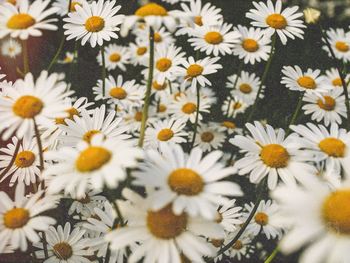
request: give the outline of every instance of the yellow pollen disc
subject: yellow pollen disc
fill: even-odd
[[[155,32],[154,35],[154,41],[155,43],[159,43],[162,42],[162,37],[159,33]]]
[[[239,88],[240,91],[245,94],[248,94],[252,92],[252,87],[248,84],[244,83],[240,85]]]
[[[242,107],[243,105],[239,102],[234,102],[236,103],[232,104],[232,108],[235,110],[236,110]]]
[[[238,240],[233,244],[232,248],[236,250],[239,250],[243,248],[243,243],[239,240]]]
[[[222,222],[223,218],[221,213],[217,212],[217,216],[215,222],[219,224]]]
[[[14,103],[12,110],[18,116],[22,118],[33,118],[39,114],[42,110],[44,106],[43,102],[38,98],[30,95],[26,95],[21,97]]]
[[[222,126],[223,126],[230,129],[235,129],[236,128],[236,124],[234,122],[228,121],[224,121],[223,123],[222,121]]]
[[[97,134],[102,133],[98,130],[90,130],[86,132],[83,136],[83,140],[87,142],[87,143],[91,143],[91,140],[94,135]]]
[[[167,11],[165,8],[158,4],[154,3],[149,3],[139,8],[135,13],[136,16],[144,17],[149,16],[167,16]]]
[[[167,85],[165,81],[162,85],[160,84],[156,81],[154,81],[152,85],[152,86],[155,90],[160,91],[166,89]]]
[[[270,14],[266,19],[266,23],[271,27],[275,29],[284,29],[286,28],[288,24],[287,23],[287,19],[286,21],[285,17],[280,14]]]
[[[326,198],[323,204],[322,208],[322,212],[323,218],[327,227],[331,230],[339,234],[343,234],[348,235],[350,234],[350,190],[346,189],[347,190],[339,190],[332,193]]]
[[[308,76],[303,76],[301,77],[297,80],[297,83],[302,87],[306,89],[315,89],[316,87],[316,83],[314,79]]]
[[[171,189],[175,192],[181,195],[193,196],[198,194],[203,191],[204,183],[200,175],[191,169],[185,168],[180,168],[175,170],[169,175],[168,180],[168,184]]]
[[[76,6],[79,5],[77,6],[82,6],[79,2],[75,2],[73,0],[70,6],[70,12],[76,12]]]
[[[14,229],[21,228],[26,225],[30,218],[29,217],[29,211],[23,208],[13,208],[5,213],[3,218],[5,227],[7,228]]]
[[[163,72],[166,72],[172,65],[172,61],[170,59],[166,58],[163,58],[159,59],[156,63],[156,67],[159,71]]]
[[[17,1],[15,0],[8,0],[5,2],[12,4],[12,5],[16,5]]]
[[[67,260],[73,255],[73,251],[71,246],[68,243],[64,242],[60,242],[62,243],[58,243],[53,246],[53,252],[56,257],[61,260]]]
[[[186,114],[191,114],[195,112],[197,108],[196,104],[189,102],[185,104],[182,107],[182,111]]]
[[[79,114],[78,110],[73,107],[65,111],[70,115],[66,118],[57,118],[55,119],[55,123],[58,124],[66,125],[65,119],[68,119],[73,120],[74,115],[75,116],[79,116]]]
[[[224,243],[224,240],[222,239],[211,239],[210,241],[213,245],[213,246],[217,248],[221,247]]]
[[[340,78],[337,78],[333,80],[332,83],[333,85],[338,87],[342,87],[342,82]]]
[[[142,120],[142,112],[136,112],[134,118],[136,121],[141,122]]]
[[[121,59],[121,55],[117,53],[114,53],[109,56],[109,60],[112,62],[119,62]]]
[[[184,94],[185,93],[178,91],[180,92],[174,93],[174,99],[177,100],[180,96]]]
[[[340,157],[344,157],[345,153],[346,147],[345,143],[339,139],[331,137],[323,139],[319,144],[319,147],[323,152],[332,157],[336,157],[338,158]]]
[[[78,171],[83,172],[91,172],[97,170],[110,161],[112,155],[110,151],[102,147],[95,146],[91,146],[86,149],[82,151],[76,160],[75,164]]]
[[[137,48],[137,51],[136,52],[138,56],[142,56],[143,55],[147,52],[147,48],[145,47],[141,47]]]
[[[167,109],[167,108],[164,104],[160,104],[158,108],[158,112],[162,113],[166,111]]]
[[[242,45],[243,49],[248,52],[255,52],[259,49],[259,45],[257,41],[256,40],[248,38],[243,40]]]
[[[127,92],[121,87],[116,87],[112,88],[109,92],[109,95],[114,98],[117,99],[122,100],[126,98],[127,96]]]
[[[323,96],[323,101],[322,99],[318,99],[317,103],[319,107],[327,111],[331,111],[335,109],[336,103],[335,99],[329,96]]]
[[[33,152],[29,151],[23,151],[18,153],[15,159],[15,164],[17,167],[24,168],[29,167],[34,163],[35,159],[35,155]]]
[[[194,64],[190,65],[187,69],[187,78],[193,78],[198,76],[202,74],[204,69],[203,67],[197,64]]]
[[[180,262],[183,263],[192,263],[192,261],[187,258],[182,252],[180,255]]]
[[[254,218],[256,223],[262,226],[264,226],[268,224],[268,215],[262,212],[258,212],[255,216]]]
[[[195,16],[194,19],[194,23],[199,26],[203,26],[202,16]]]
[[[214,137],[213,133],[209,132],[203,132],[201,135],[201,139],[203,142],[210,143],[214,138]]]
[[[88,18],[85,23],[85,29],[89,32],[99,32],[104,29],[105,23],[104,19],[98,16],[92,16]]]
[[[223,41],[223,37],[220,33],[215,31],[213,31],[206,33],[206,35],[204,37],[205,41],[210,44],[215,45],[219,44]]]
[[[287,150],[282,146],[278,144],[269,144],[264,146],[263,146],[260,153],[260,157],[264,164],[265,164],[270,167],[275,168],[281,168],[286,167],[290,158],[290,156]]]
[[[166,128],[164,129],[163,129],[159,132],[157,136],[158,140],[163,141],[167,141],[171,139],[174,135],[174,132],[170,129]]]
[[[14,15],[8,20],[7,25],[8,28],[16,30],[21,30],[26,29],[34,25],[36,21],[35,20],[33,17],[28,14],[23,13],[19,13]]]
[[[182,232],[186,230],[187,224],[187,214],[183,213],[179,215],[175,215],[172,210],[172,206],[170,204],[158,211],[148,211],[147,218],[147,226],[150,232],[156,237],[162,239],[171,239],[179,236]]]
[[[344,53],[349,51],[349,45],[345,42],[341,41],[337,41],[335,45],[336,49],[340,52],[344,52]]]

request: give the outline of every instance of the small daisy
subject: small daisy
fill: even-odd
[[[63,59],[61,60],[56,61],[61,64],[70,64],[74,62],[74,57],[75,59],[74,53],[70,52],[66,52]]]
[[[0,11],[0,39],[5,37],[5,36],[9,35],[13,38],[20,38],[21,40],[25,40],[29,38],[29,36],[36,37],[41,36],[42,34],[41,30],[57,30],[57,26],[51,23],[58,20],[54,18],[48,19],[46,18],[56,13],[58,9],[54,7],[49,7],[51,0],[36,0],[30,4],[29,0],[21,0],[17,5],[13,5],[9,3],[5,3],[1,6]]]
[[[112,250],[118,250],[127,246],[139,243],[137,247],[133,248],[132,254],[129,258],[129,262],[138,262],[144,257],[145,262],[155,263],[166,262],[181,262],[181,257],[185,257],[192,262],[203,262],[203,256],[214,256],[215,250],[213,246],[207,242],[202,236],[216,239],[220,239],[224,237],[224,231],[217,223],[192,216],[183,212],[175,215],[171,204],[159,210],[153,210],[151,205],[148,199],[144,199],[139,195],[127,189],[123,189],[123,195],[127,200],[119,204],[122,213],[128,221],[127,226],[112,231],[106,235],[107,241],[112,242],[110,246]]]
[[[256,27],[264,28],[267,36],[271,36],[276,33],[279,37],[281,41],[284,46],[287,42],[287,37],[294,39],[297,37],[303,39],[303,35],[304,33],[302,29],[306,27],[303,23],[303,20],[299,19],[303,16],[303,12],[298,12],[298,6],[288,7],[282,11],[282,0],[277,0],[275,7],[271,0],[268,0],[266,5],[263,1],[257,2],[253,2],[255,9],[251,9],[246,15],[246,17],[251,19],[254,21],[250,23]]]
[[[239,40],[239,44],[235,45],[232,50],[234,55],[238,56],[241,59],[243,59],[245,64],[249,63],[253,65],[257,62],[266,61],[268,60],[271,49],[271,39],[266,37],[265,32],[259,28],[255,28],[251,27],[249,28],[239,25],[234,29],[242,35]]]
[[[165,144],[162,150],[163,154],[153,150],[147,152],[144,164],[140,165],[140,171],[135,172],[134,176],[136,177],[134,184],[143,186],[149,189],[154,188],[153,192],[149,194],[153,209],[158,209],[163,208],[173,202],[173,210],[176,215],[185,212],[192,216],[197,216],[199,215],[212,220],[217,216],[217,206],[228,202],[227,196],[241,196],[242,192],[238,184],[231,182],[221,180],[235,173],[235,169],[231,167],[226,167],[218,161],[222,156],[221,151],[214,151],[202,158],[203,154],[202,150],[198,147],[193,149],[189,155],[185,154],[179,145],[169,146]]]
[[[225,120],[221,122],[221,129],[225,131],[230,135],[234,133],[241,134],[243,130],[242,128],[239,128],[235,122],[231,120]]]
[[[130,63],[130,58],[131,56],[127,47],[120,46],[115,44],[111,44],[105,47],[105,58],[106,68],[111,71],[117,68],[118,68],[123,71],[127,71],[125,65]],[[97,57],[97,59],[98,63],[102,66],[103,65],[101,56],[100,53]]]
[[[82,198],[77,198],[74,192],[70,195],[69,196],[73,201],[68,211],[68,215],[71,215],[75,213],[80,214],[81,214],[87,211],[93,211],[95,207],[103,207],[103,205],[107,200],[104,196],[100,195],[102,193],[101,192],[94,190],[90,190],[85,193],[85,196],[81,197]]]
[[[82,6],[82,3],[86,1],[84,0],[71,0],[73,1],[67,0],[57,0],[51,5],[54,7],[58,8],[57,14],[58,14],[63,17],[64,16],[65,16],[70,12],[72,13],[76,11],[76,7],[77,5]],[[69,5],[70,3],[70,7]]]
[[[302,108],[304,111],[305,115],[312,114],[311,119],[319,122],[323,120],[325,125],[328,126],[333,123],[342,124],[342,117],[347,118],[345,102],[345,96],[341,94],[343,93],[343,89],[333,89],[327,92],[320,95],[310,93],[306,93],[303,98],[303,101],[307,102]]]
[[[226,140],[226,136],[224,132],[220,129],[219,128],[218,124],[212,122],[208,124],[202,124],[198,127],[196,139],[194,145],[200,147],[203,151],[204,152],[208,152],[212,150],[217,150],[221,148],[225,140]]]
[[[127,133],[134,134],[132,135],[137,135],[139,132],[141,127],[142,115],[142,107],[134,107],[136,108],[129,109],[125,111],[121,117],[122,117],[123,121],[121,124],[127,129]],[[154,121],[155,121],[155,117],[150,115],[147,121],[148,125]]]
[[[88,186],[100,191],[104,185],[110,188],[116,187],[118,183],[126,178],[126,168],[136,167],[138,159],[142,158],[142,153],[141,149],[135,147],[135,141],[132,140],[104,139],[102,133],[92,137],[90,144],[84,141],[80,142],[76,148],[64,147],[57,151],[53,151],[46,153],[48,159],[56,162],[47,168],[44,172],[46,178],[49,179],[48,191],[52,193],[57,193],[63,190],[67,193],[76,193],[77,198],[81,198],[85,196]]]
[[[235,118],[237,115],[238,114],[244,113],[248,107],[249,106],[244,100],[237,96],[232,97],[234,98],[229,97],[225,100],[221,108],[223,114],[229,117]]]
[[[135,40],[135,43],[130,43],[129,45],[130,63],[134,65],[134,66],[139,65],[146,65],[149,60],[149,52],[148,47],[146,42],[141,40],[139,38]]]
[[[170,118],[165,120],[159,120],[156,122],[152,122],[146,130],[145,135],[145,147],[147,148],[149,147],[155,149],[159,148],[162,149],[162,144],[178,144],[187,142],[186,138],[188,137],[188,133],[184,129],[187,123],[180,119],[177,120],[173,118]]]
[[[225,231],[229,232],[233,232],[244,222],[241,218],[242,207],[236,205],[236,199],[231,200],[225,204],[219,207],[217,214],[218,216],[216,221],[223,227]]]
[[[22,51],[22,47],[19,42],[18,42],[14,39],[10,38],[10,39],[4,42],[1,47],[1,51],[3,56],[8,56],[6,57],[14,58],[19,55],[20,55]]]
[[[155,47],[162,46],[170,46],[170,45],[175,43],[175,40],[171,33],[170,33],[163,27],[159,27],[161,28],[155,28],[154,31],[154,45]],[[147,27],[142,27],[140,28],[136,28],[133,32],[136,37],[136,41],[140,41],[144,43],[148,48],[150,45],[149,34],[149,30],[151,30]],[[144,65],[146,66],[148,65],[148,61],[144,61]]]
[[[252,240],[251,238],[248,234],[244,233],[243,234],[232,246],[228,251],[228,254],[230,258],[235,260],[236,258],[239,262],[243,259],[247,259],[249,263],[250,256],[254,253],[254,248],[252,245]],[[237,234],[239,230],[235,231],[237,232],[234,232],[228,236],[227,240],[232,240]]]
[[[257,121],[253,125],[249,123],[245,125],[253,137],[247,136],[237,135],[229,142],[240,148],[242,152],[247,153],[244,157],[236,161],[234,165],[239,171],[238,174],[242,175],[249,174],[251,182],[256,184],[260,182],[266,175],[269,189],[274,189],[278,182],[279,176],[284,183],[294,185],[296,180],[301,181],[310,176],[314,176],[315,172],[314,167],[305,162],[312,159],[311,154],[307,155],[300,150],[301,145],[295,143],[296,136],[289,136],[285,139],[285,132],[281,129],[275,131],[273,127],[269,125],[264,126]]]
[[[115,6],[116,2],[115,0],[109,1],[99,0],[91,3],[84,1],[81,6],[79,5],[75,5],[75,12],[68,13],[68,18],[63,19],[66,23],[62,26],[65,30],[64,34],[67,35],[67,40],[75,39],[77,40],[81,39],[81,44],[84,46],[88,40],[93,48],[97,45],[102,46],[104,41],[109,41],[112,39],[117,39],[118,35],[114,32],[120,31],[118,25],[122,23],[124,15],[116,15],[121,7],[120,5]]]
[[[331,86],[334,88],[343,88],[342,83],[342,81],[339,74],[338,70],[336,68],[332,68],[328,70],[326,70],[326,75],[324,79],[324,85]]]
[[[337,59],[339,59],[345,62],[349,62],[350,60],[350,34],[349,32],[345,32],[344,29],[340,29],[340,28],[335,29],[331,28],[326,33],[328,37],[328,41],[329,41],[335,55]],[[332,56],[327,46],[323,46],[323,49],[328,52],[328,56],[333,57]]]
[[[40,238],[37,231],[45,231],[56,222],[52,217],[39,215],[46,211],[55,208],[57,202],[57,198],[53,196],[43,196],[44,192],[43,191],[39,191],[30,197],[25,197],[25,189],[24,184],[19,183],[16,187],[15,194],[15,199],[13,200],[4,192],[0,192],[0,253],[8,244],[14,249],[19,249],[22,251],[26,251],[28,247],[27,240],[33,243],[39,242]]]
[[[200,50],[201,52],[205,52],[208,56],[212,54],[215,56],[223,55],[232,53],[232,47],[239,42],[240,34],[238,31],[232,30],[232,25],[224,23],[223,24],[211,26],[197,26],[193,29],[192,36],[188,40],[194,48],[194,50]]]

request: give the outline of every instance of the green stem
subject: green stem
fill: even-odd
[[[15,150],[9,163],[7,167],[1,172],[0,177],[1,178],[3,178],[11,168],[12,167],[14,163],[16,158],[19,151],[20,145],[22,141],[22,139],[18,140],[18,141],[16,145]]]
[[[200,86],[197,82],[197,88],[196,86],[197,93],[197,97],[196,114],[194,126],[194,132],[191,144],[191,146],[190,150],[192,150],[194,146],[196,138],[198,126],[199,115],[200,105]]]
[[[279,251],[279,247],[277,246],[272,252],[268,258],[263,262],[266,263],[271,263],[275,257],[278,253]]]
[[[23,71],[24,75],[28,73],[30,70],[29,66],[28,49],[28,40],[23,40],[22,43],[23,62]]]
[[[51,68],[55,65],[62,51],[65,41],[65,37],[62,31],[62,37],[58,48],[55,54],[48,67],[47,71],[50,72]]]
[[[240,63],[236,74],[236,78],[233,86],[233,91],[236,87],[237,83],[242,71],[243,65],[244,64],[243,61],[240,61]],[[230,98],[227,110],[226,115],[228,118],[230,107],[231,107],[231,103],[232,99],[231,92],[230,93]]]
[[[78,46],[79,42],[77,41],[76,40],[74,47],[73,60],[69,68],[69,79],[68,79],[70,83],[73,84],[73,80],[72,78],[74,74],[73,74],[75,70],[75,65],[77,65],[78,61]],[[70,86],[71,87],[73,85],[70,85]]]
[[[102,80],[102,95],[104,99],[105,96],[105,85],[106,71],[105,58],[105,54],[104,45],[102,45],[101,48],[102,65],[102,70],[101,74]]]
[[[126,225],[125,224],[125,222],[122,214],[117,203],[117,201],[114,201],[113,204],[115,210],[117,214],[119,220],[119,224],[122,226]]]
[[[140,131],[140,135],[138,145],[140,147],[144,146],[143,145],[145,134],[146,124],[148,117],[148,111],[150,103],[151,95],[151,91],[153,79],[154,59],[154,31],[152,27],[150,27],[149,36],[150,49],[149,66],[149,71],[147,83],[147,87],[145,96],[145,100],[143,109],[142,114],[142,118]]]
[[[304,95],[304,93],[303,91],[299,97],[297,105],[294,112],[291,120],[287,128],[286,136],[287,135],[289,135],[290,131],[290,126],[295,124],[301,108],[302,106],[303,99]]]

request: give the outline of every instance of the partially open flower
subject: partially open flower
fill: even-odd
[[[314,24],[318,23],[318,22],[320,18],[321,12],[319,10],[312,8],[307,8],[302,12],[304,13],[305,21],[308,24]]]

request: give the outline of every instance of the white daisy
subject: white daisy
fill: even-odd
[[[235,122],[231,120],[223,120],[225,121],[221,122],[221,129],[225,131],[230,135],[234,133],[241,134],[243,130],[242,128],[239,128]]]
[[[9,40],[3,42],[2,46],[1,47],[1,52],[3,56],[8,56],[6,57],[14,58],[19,55],[20,55],[22,51],[22,47],[19,42],[18,42],[14,39],[10,38]]]
[[[71,0],[73,1],[67,0],[57,0],[51,5],[54,7],[58,8],[57,14],[58,14],[63,17],[64,16],[66,16],[69,12],[73,12],[72,13],[76,11],[76,5],[82,6],[82,3],[86,1],[84,0]]]
[[[332,68],[328,70],[325,71],[326,75],[324,78],[324,85],[331,86],[334,88],[343,88],[342,83],[342,81],[339,74],[338,70],[336,68]],[[346,80],[348,80],[348,75]],[[349,87],[348,88],[349,90]]]
[[[326,33],[331,46],[336,57],[336,58],[341,60],[345,62],[349,62],[350,60],[350,32],[345,32],[344,29],[337,28],[337,29],[330,28]],[[327,54],[331,57],[332,56],[328,48],[328,46],[323,46],[323,49],[329,53]]]
[[[140,40],[140,38],[135,39],[135,43],[130,43],[129,45],[130,63],[134,65],[134,66],[139,65],[146,65],[146,64],[149,60],[149,52],[147,44],[145,41]]]
[[[236,199],[231,200],[225,204],[219,207],[217,214],[217,219],[216,221],[223,227],[225,231],[229,232],[233,232],[244,222],[241,218],[242,214],[242,207],[236,205]]]
[[[88,190],[83,197],[79,198],[77,198],[74,192],[71,195],[67,196],[73,200],[73,201],[68,211],[68,215],[71,215],[75,213],[80,214],[81,214],[88,211],[93,211],[95,207],[103,207],[103,204],[107,201],[106,197],[102,196],[101,192],[91,189],[93,190]]]
[[[232,245],[232,246],[228,251],[228,253],[229,257],[235,260],[236,258],[239,262],[243,259],[247,259],[249,262],[250,257],[254,252],[254,248],[252,245],[252,240],[250,236],[245,233]],[[234,232],[228,236],[227,240],[231,240],[238,234],[236,233],[240,230],[236,230],[236,232]]]
[[[222,113],[228,117],[230,117],[235,118],[237,115],[245,112],[249,105],[244,100],[237,96],[232,97],[228,97],[224,102],[221,107]]]
[[[197,135],[195,141],[194,146],[197,146],[201,148],[203,152],[208,152],[212,150],[219,150],[222,146],[225,140],[226,140],[226,136],[225,134],[216,123],[212,122],[211,122],[207,124],[202,124],[198,127],[197,131]]]
[[[105,64],[107,69],[111,71],[117,68],[118,68],[123,71],[127,71],[125,65],[130,63],[130,60],[129,62],[131,56],[127,47],[120,46],[115,44],[111,44],[107,46],[106,45],[104,54],[105,58]],[[98,55],[97,58],[98,63],[102,66],[103,64],[101,55]]]
[[[161,28],[154,28],[154,45],[155,47],[162,46],[170,46],[170,45],[175,43],[175,40],[171,33],[167,31],[164,27],[159,27]],[[150,28],[147,27],[143,25],[143,26],[136,28],[133,32],[136,37],[136,41],[139,41],[145,43],[145,46],[149,47],[150,45],[150,41],[149,36],[150,32]],[[144,65],[146,66],[148,65],[148,61],[144,61]]]

